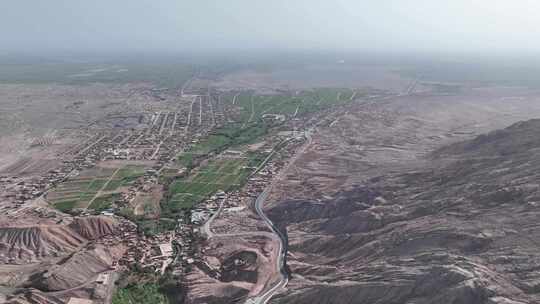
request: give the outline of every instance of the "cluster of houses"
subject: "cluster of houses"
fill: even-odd
[[[0,177],[0,200],[4,203],[2,207],[7,208],[16,208],[22,205],[26,201],[40,195],[43,190],[43,186],[37,181],[30,180],[26,180],[22,178],[12,177]]]
[[[258,148],[264,151],[266,146],[274,146],[277,142],[281,142],[285,139],[290,143],[281,149],[278,156],[274,157],[257,172],[250,177],[244,187],[240,189],[226,193],[221,191],[198,205],[192,210],[191,217],[191,222],[195,225],[203,225],[219,210],[220,214],[220,218],[232,218],[226,227],[222,221],[219,225],[213,225],[212,232],[225,234],[230,233],[237,227],[250,227],[253,223],[253,219],[248,216],[237,216],[242,212],[249,208],[255,200],[271,182],[273,178],[277,175],[286,164],[286,160],[291,158],[300,144],[304,141],[304,137],[296,136],[291,138],[274,138],[274,142],[269,141],[262,147]],[[266,149],[268,154],[272,149]],[[195,231],[199,231],[196,227]]]
[[[178,270],[183,271],[183,265],[191,264],[195,261],[193,233],[193,226],[190,224],[184,224],[182,220],[179,221],[174,231],[166,232],[153,235],[146,235],[139,233],[136,225],[129,221],[122,219],[122,227],[119,234],[105,239],[106,244],[118,242],[123,242],[128,248],[126,252],[119,262],[119,265],[132,269],[138,267],[147,271],[158,272],[163,274],[168,266],[172,265]]]
[[[184,137],[174,135],[184,134],[178,113],[156,113],[148,130],[140,130],[100,132],[90,141],[73,153],[71,159],[63,162],[61,167],[35,179],[25,179],[13,177],[0,177],[0,200],[13,202],[13,208],[41,195],[48,189],[87,168],[94,167],[97,161],[110,159],[123,160],[156,160],[155,166],[149,170],[126,191],[122,193],[119,203],[128,204],[139,192],[147,192],[157,183],[159,170],[170,163],[180,149],[190,141]],[[197,239],[200,235],[198,227],[202,225],[219,209],[225,216],[232,216],[245,210],[270,182],[284,164],[282,160],[293,153],[294,145],[287,146],[280,152],[282,156],[270,162],[248,180],[246,187],[229,193],[220,191],[193,209],[190,214],[189,222],[179,219],[173,232],[154,235],[142,235],[131,221],[118,217],[120,224],[119,233],[105,237],[98,242],[111,246],[123,242],[128,248],[126,253],[117,264],[128,267],[138,266],[157,272],[162,272],[171,265],[174,271],[183,271],[183,267],[195,263],[203,256],[198,249]],[[189,136],[192,140],[204,136],[212,127],[203,125],[193,129]],[[266,119],[285,120],[278,115],[271,116],[267,115]],[[230,151],[228,157],[240,157],[238,151]],[[108,210],[103,213],[109,216],[115,216]],[[270,146],[276,143],[267,142]]]
[[[60,167],[49,171],[41,175],[25,176],[0,175],[0,202],[2,202],[2,208],[16,209],[24,203],[39,197],[45,193],[49,189],[65,180],[69,177],[78,173],[86,164],[86,162],[82,163],[75,160],[64,161]]]

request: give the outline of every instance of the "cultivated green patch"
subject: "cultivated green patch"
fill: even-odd
[[[103,168],[97,167],[83,171],[80,175],[69,179],[51,190],[47,195],[47,200],[55,207],[63,212],[69,212],[73,209],[80,208],[87,208],[99,211],[110,208],[113,201],[111,194],[119,193],[120,187],[129,186],[138,178],[143,175],[146,167],[129,165],[119,169]],[[94,198],[101,190],[108,193],[94,199]],[[87,205],[91,202],[90,206]]]
[[[164,304],[170,304],[166,296],[160,292],[160,286],[156,283],[144,283],[142,284],[132,284],[124,288],[118,289],[114,295],[112,301],[113,304],[130,304],[141,303]]]
[[[178,179],[171,183],[167,196],[166,202],[163,208],[169,212],[174,213],[189,209],[206,198],[221,190],[226,191],[241,186],[252,171],[252,168],[247,166],[250,161],[248,158],[236,158],[232,159],[224,158],[220,158],[211,161],[206,165],[193,172],[189,177]]]
[[[177,161],[182,165],[189,169],[190,169],[196,166],[198,160],[206,158],[211,153],[219,153],[229,148],[233,148],[238,146],[255,142],[261,137],[267,134],[269,126],[264,121],[259,121],[244,127],[240,124],[230,124],[215,131],[214,133],[198,143],[194,145],[189,149],[178,156]]]
[[[93,210],[99,212],[103,211],[112,207],[113,202],[119,198],[119,194],[108,194],[106,195],[100,196],[94,199],[88,208]]]

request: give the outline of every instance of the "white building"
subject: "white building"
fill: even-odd
[[[163,243],[165,244],[160,244],[159,246],[162,256],[169,257],[173,255],[173,249],[171,244],[169,243]]]

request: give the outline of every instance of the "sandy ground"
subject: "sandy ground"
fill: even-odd
[[[152,100],[144,92],[150,87],[142,84],[117,85],[95,84],[81,86],[30,84],[0,84],[0,170],[7,168],[22,158],[29,158],[37,160],[51,160],[58,154],[72,146],[83,141],[89,136],[83,131],[97,121],[107,125],[107,116],[114,113],[126,113],[140,111],[143,104]]]
[[[294,198],[313,198],[318,199],[332,195],[343,187],[357,183],[367,176],[371,176],[382,170],[398,170],[415,162],[423,162],[422,157],[437,147],[455,142],[469,139],[492,130],[506,127],[518,121],[540,117],[540,92],[521,88],[484,88],[471,90],[465,94],[452,96],[422,95],[402,97],[371,103],[359,104],[341,112],[327,120],[336,122],[328,126],[319,128],[315,134],[313,144],[290,171],[286,183],[282,183],[271,195],[273,202]],[[307,181],[301,176],[310,176]]]
[[[189,301],[211,296],[221,298],[228,298],[230,292],[233,287],[243,289],[247,296],[252,296],[256,295],[264,289],[268,283],[273,282],[273,277],[279,277],[274,266],[279,247],[277,239],[258,236],[254,233],[252,236],[248,235],[240,236],[216,236],[205,246],[205,259],[207,264],[218,268],[224,260],[233,255],[243,251],[257,253],[257,260],[255,264],[250,266],[250,269],[257,272],[257,277],[255,282],[248,282],[239,280],[235,280],[231,282],[221,282],[208,276],[198,267],[187,276],[186,280],[190,287],[188,294]]]
[[[293,201],[310,201],[312,210],[357,185],[364,185],[371,178],[404,171],[410,168],[421,168],[428,154],[441,146],[473,138],[490,131],[507,127],[519,121],[540,117],[540,92],[523,88],[475,88],[459,95],[447,96],[423,94],[399,97],[377,102],[354,105],[330,116],[327,123],[321,125],[314,134],[312,144],[289,171],[284,181],[277,185],[270,198],[272,208],[280,208]],[[306,209],[306,214],[297,215],[307,218],[303,222],[288,225],[289,243],[293,248],[290,252],[288,263],[293,270],[310,274],[303,276],[293,274],[288,290],[283,293],[293,299],[288,302],[276,298],[275,303],[297,303],[294,295],[313,286],[317,289],[332,281],[335,286],[342,286],[349,283],[338,281],[338,277],[351,278],[361,277],[362,273],[356,273],[346,267],[356,261],[354,256],[332,250],[334,245],[347,247],[347,241],[353,234],[332,235],[318,226],[323,221],[310,220],[313,211]],[[322,247],[333,254],[318,254]],[[343,303],[357,303],[354,299],[345,299]],[[277,220],[285,211],[270,217]],[[354,227],[362,227],[360,219]],[[334,223],[339,228],[342,223]],[[341,259],[346,264],[340,266]]]

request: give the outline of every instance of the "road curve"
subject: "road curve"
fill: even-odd
[[[311,131],[312,133],[315,128],[312,128],[305,132],[307,142],[302,149],[295,154],[288,163],[281,171],[279,175],[274,179],[256,199],[254,205],[255,211],[265,223],[269,229],[273,232],[273,235],[267,232],[251,232],[227,234],[214,234],[211,230],[211,224],[216,217],[220,214],[223,208],[223,201],[220,205],[219,208],[205,223],[201,228],[201,232],[209,239],[213,237],[230,237],[250,235],[259,235],[270,234],[269,237],[276,236],[279,241],[278,257],[276,260],[276,269],[279,270],[281,277],[280,281],[278,282],[268,290],[262,294],[255,297],[250,298],[246,300],[245,304],[266,304],[276,292],[287,285],[289,277],[287,272],[285,269],[285,261],[288,248],[287,239],[285,235],[279,230],[263,211],[263,206],[271,191],[275,183],[281,179],[291,165],[295,162],[299,155],[303,154],[312,141]],[[287,142],[286,140],[281,143]]]
[[[305,151],[312,143],[312,138],[311,134],[315,128],[312,128],[304,133],[305,134],[307,141],[301,150],[297,152],[284,168],[281,171],[275,180],[270,183],[270,184],[257,198],[254,205],[257,213],[264,221],[269,228],[279,237],[279,254],[276,260],[276,268],[280,271],[281,277],[280,281],[271,288],[259,296],[248,299],[245,303],[248,304],[266,304],[276,292],[287,285],[289,276],[285,268],[286,264],[285,261],[288,248],[287,238],[274,224],[263,211],[263,205],[273,187],[274,184],[281,179],[291,165],[295,162],[299,155],[303,154]]]
[[[288,281],[288,274],[285,269],[285,259],[287,251],[287,239],[283,234],[273,223],[266,215],[263,210],[263,204],[270,192],[272,186],[269,186],[258,196],[255,202],[255,209],[258,215],[264,220],[266,224],[279,238],[279,254],[276,260],[276,268],[280,270],[281,277],[280,281],[267,291],[257,297],[251,298],[246,301],[246,304],[263,304],[267,303],[274,294],[279,290],[287,285]]]
[[[223,201],[220,205],[219,208],[212,217],[208,219],[202,227],[201,232],[206,235],[208,239],[215,237],[234,237],[256,235],[267,235],[267,237],[272,238],[276,236],[279,241],[279,253],[278,258],[276,261],[276,269],[280,269],[281,277],[280,281],[263,294],[247,300],[246,304],[266,304],[274,294],[288,283],[288,275],[285,269],[285,260],[287,244],[285,236],[278,230],[264,212],[262,208],[263,204],[270,192],[272,186],[269,186],[258,196],[255,202],[255,208],[258,215],[264,220],[266,224],[273,232],[273,234],[269,232],[251,232],[227,234],[214,234],[211,230],[211,223],[219,214],[222,210],[223,206]]]

